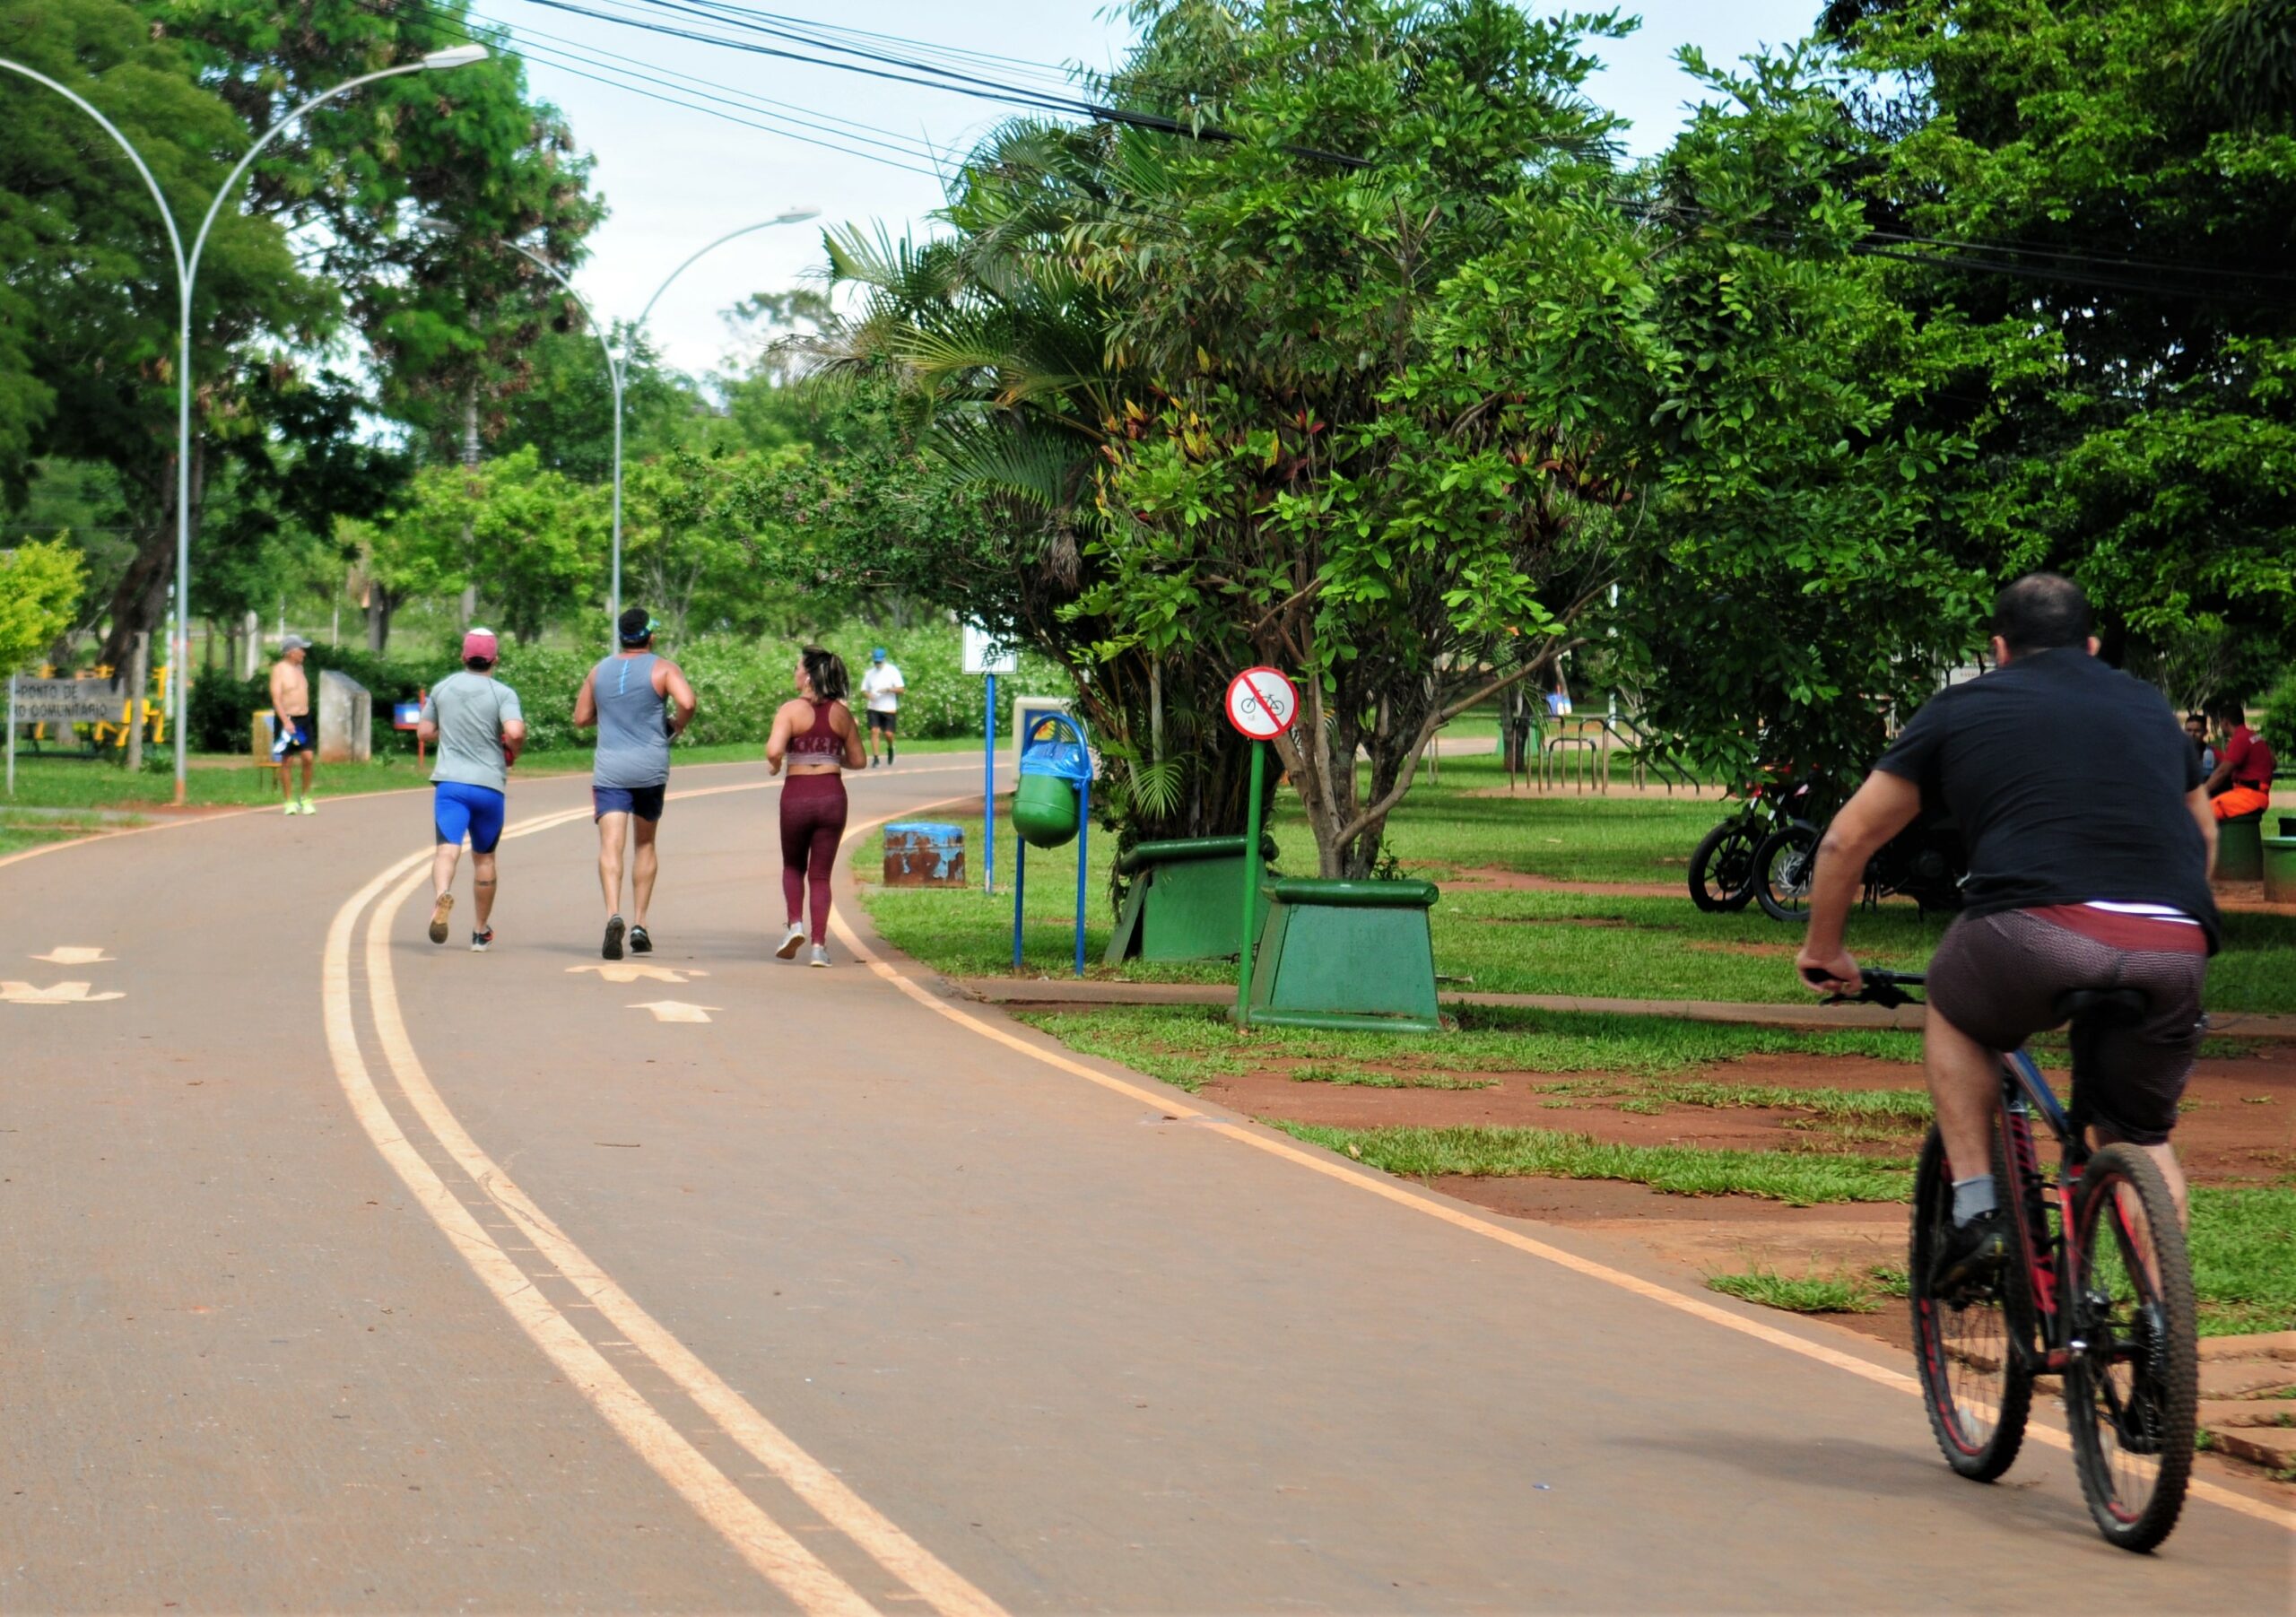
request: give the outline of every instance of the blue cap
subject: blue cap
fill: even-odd
[[[873,650],[872,656],[873,662],[884,662],[887,657],[887,650],[883,648],[877,648]]]

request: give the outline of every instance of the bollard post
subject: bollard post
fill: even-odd
[[[1079,804],[1078,869],[1074,935],[1074,975],[1081,978],[1085,971],[1085,929],[1086,926],[1090,822],[1090,778],[1078,781]]]
[[[1243,867],[1244,878],[1239,983],[1235,1018],[1239,1024],[1248,1022],[1257,927],[1256,921],[1261,874],[1259,851],[1262,834],[1262,810],[1266,742],[1253,741]]]
[[[992,672],[986,675],[984,802],[985,831],[984,845],[984,892],[994,895],[994,853],[996,843],[994,787],[995,754],[996,726],[996,675]]]

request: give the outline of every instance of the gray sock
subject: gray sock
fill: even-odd
[[[1966,1224],[1980,1215],[1995,1211],[1997,1206],[1996,1185],[1992,1175],[1988,1173],[1970,1178],[1954,1180],[1952,1184],[1953,1195],[1952,1218],[1956,1225]]]

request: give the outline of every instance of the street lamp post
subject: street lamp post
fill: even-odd
[[[180,806],[187,797],[187,661],[192,381],[191,353],[192,303],[196,270],[207,238],[224,202],[258,154],[276,137],[309,111],[355,89],[378,81],[415,72],[448,70],[487,59],[486,47],[469,44],[428,54],[416,61],[359,76],[300,103],[259,136],[220,187],[187,256],[174,216],[144,158],[116,126],[83,97],[57,81],[22,64],[0,57],[0,66],[55,90],[92,117],[126,153],[149,188],[169,235],[178,279],[179,336],[177,379],[178,394],[177,550],[174,587],[174,627],[170,639],[176,712],[174,802]],[[141,704],[142,691],[132,693],[131,703]]]
[[[536,253],[512,240],[503,243],[544,271],[575,300],[598,336],[608,368],[613,404],[612,477],[612,551],[609,611],[610,626],[618,622],[622,609],[622,511],[625,368],[622,357],[616,354],[603,323],[562,271]],[[641,332],[655,305],[688,267],[715,248],[747,234],[780,225],[801,222],[819,216],[819,209],[802,206],[726,233],[693,252],[666,276],[645,304],[629,334],[632,338]],[[438,222],[425,222],[434,229],[445,228]]]

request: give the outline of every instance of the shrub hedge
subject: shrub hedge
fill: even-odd
[[[664,649],[679,662],[695,688],[700,708],[685,744],[763,743],[778,705],[790,696],[800,642],[704,635]],[[983,696],[981,678],[961,673],[961,632],[944,622],[893,631],[855,622],[820,640],[845,660],[857,685],[874,646],[883,645],[904,674],[900,732],[913,740],[979,734]],[[586,650],[510,643],[504,648],[499,675],[518,691],[528,728],[528,751],[542,752],[588,746],[592,738],[570,722],[575,697],[596,656]],[[334,668],[361,682],[373,699],[375,752],[413,751],[413,736],[391,728],[391,703],[414,700],[419,691],[456,669],[450,649],[432,658],[378,658],[351,648],[314,646],[306,661],[315,681],[318,671]],[[267,669],[246,681],[210,673],[194,682],[190,700],[191,743],[202,752],[236,752],[247,746],[249,715],[268,706]],[[1048,659],[1029,652],[1004,689],[1036,695],[1069,690],[1066,675]]]

